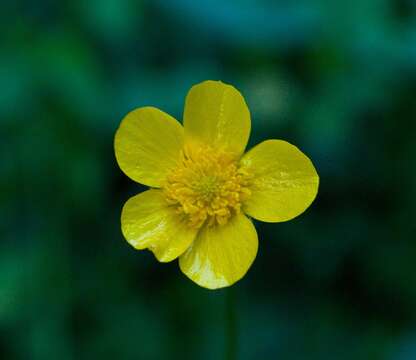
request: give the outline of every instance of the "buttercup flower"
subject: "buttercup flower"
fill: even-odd
[[[134,181],[147,185],[150,189],[130,198],[123,207],[121,217],[122,234],[135,249],[150,249],[160,262],[168,262],[178,258],[181,271],[188,277],[202,287],[213,289],[229,286],[243,277],[255,259],[258,247],[258,237],[251,218],[267,222],[282,222],[292,219],[305,211],[315,198],[318,190],[319,178],[311,161],[298,148],[282,140],[266,140],[244,154],[250,133],[251,123],[249,110],[242,95],[233,87],[218,81],[206,81],[192,87],[186,97],[183,126],[171,116],[153,107],[139,108],[129,113],[122,121],[115,135],[115,155],[121,170]]]

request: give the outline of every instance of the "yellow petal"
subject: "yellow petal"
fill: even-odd
[[[246,213],[256,219],[267,222],[280,222],[289,220],[299,215],[306,210],[316,197],[319,183],[319,177],[310,159],[296,147],[287,142],[280,140],[268,140],[259,144],[244,155],[241,161],[241,166],[254,176],[250,187],[251,195],[245,202],[243,208]]]
[[[200,232],[192,245],[179,259],[180,268],[183,273],[200,286],[210,289],[222,288],[231,285],[243,277],[253,262],[257,253],[258,243],[257,234],[253,224],[244,214],[238,214],[231,219],[225,225],[205,226]]]
[[[182,254],[190,245],[195,237],[197,230],[189,228],[179,217],[172,208],[168,206],[162,194],[162,190],[152,189],[139,194],[129,199],[124,206],[121,215],[121,222],[122,232],[127,241],[135,248],[141,250],[146,248],[152,251],[156,257],[161,262],[168,262],[173,260]]]
[[[173,117],[153,107],[143,107],[135,110],[126,115],[122,121],[116,133],[114,144],[116,159],[122,171],[133,180],[146,185],[154,187],[160,187],[168,171],[174,167],[178,159],[181,150],[183,146],[183,129],[180,123],[176,121]]]
[[[249,110],[243,97],[233,86],[225,84],[219,81],[205,81],[192,87],[189,92],[186,99],[184,114],[184,120],[185,136],[186,142],[196,143],[201,143],[225,150],[237,155],[241,155],[246,147],[250,132],[251,123]]]

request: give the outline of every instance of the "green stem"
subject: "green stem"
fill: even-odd
[[[235,292],[234,287],[230,287],[226,289],[226,300],[225,298],[226,306],[226,312],[225,316],[226,320],[226,347],[225,360],[237,360],[237,335],[236,312],[236,307]]]

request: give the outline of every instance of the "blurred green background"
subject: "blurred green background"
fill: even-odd
[[[293,142],[312,158],[322,179],[318,198],[307,212],[292,222],[277,224],[256,223],[260,239],[259,255],[246,277],[236,285],[240,359],[323,360],[416,360],[416,247],[415,235],[416,186],[416,4],[415,0],[285,1],[258,0],[210,1],[178,0],[4,1],[0,4],[0,129],[1,133],[0,200],[0,359],[48,360],[53,359],[222,359],[224,344],[225,291],[209,291],[196,286],[180,273],[176,262],[160,265],[149,252],[136,252],[121,236],[119,218],[122,205],[131,196],[145,189],[123,175],[114,161],[113,136],[124,114],[136,107],[153,104],[181,120],[185,95],[192,85],[207,79],[220,79],[237,87],[244,94],[252,113],[251,146],[270,137]]]

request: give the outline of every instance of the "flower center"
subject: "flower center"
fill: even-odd
[[[237,163],[231,155],[221,151],[217,151],[209,147],[201,147],[193,148],[187,147],[182,153],[177,167],[167,176],[165,185],[163,190],[167,201],[170,205],[175,207],[177,212],[183,216],[191,227],[201,227],[206,221],[209,226],[216,224],[223,225],[235,214],[240,212],[242,202],[250,196],[250,191],[248,187],[249,174],[239,168]]]

